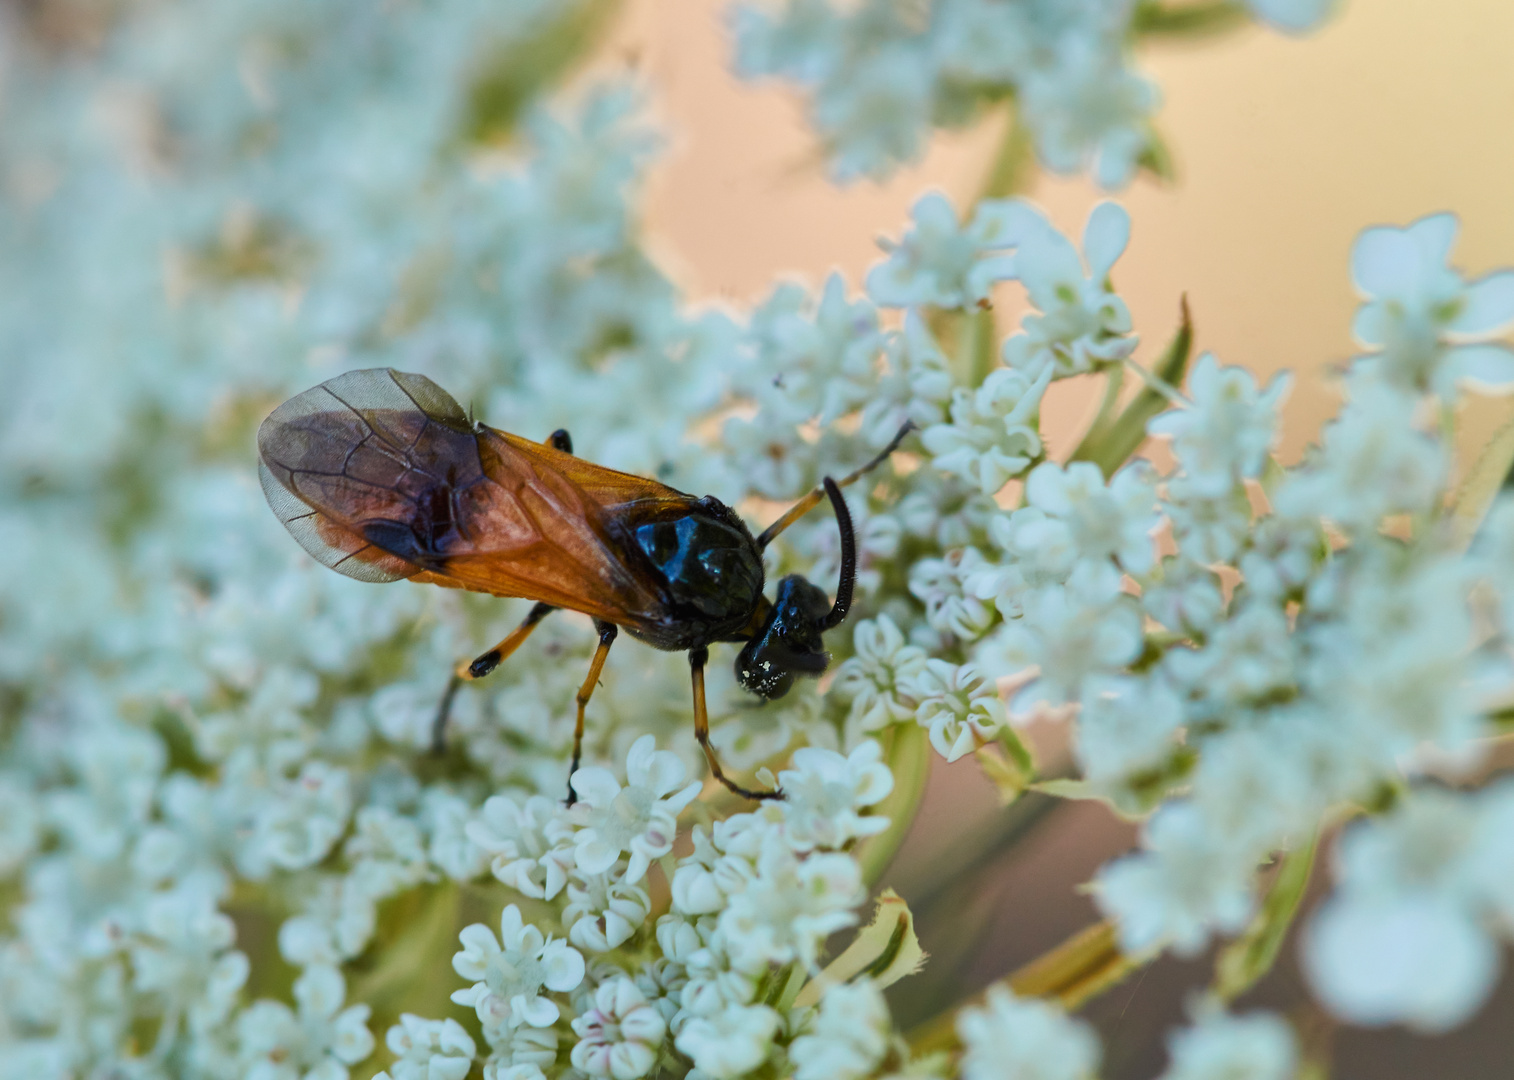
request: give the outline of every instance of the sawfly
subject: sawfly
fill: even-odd
[[[273,512],[308,553],[339,573],[367,582],[409,580],[536,602],[521,624],[497,645],[456,669],[435,719],[434,742],[440,748],[450,703],[460,683],[485,677],[522,644],[541,620],[556,608],[590,615],[600,640],[579,692],[567,801],[575,801],[572,778],[580,763],[586,708],[619,629],[658,649],[689,653],[695,733],[713,776],[730,790],[751,799],[781,798],[781,791],[744,789],[725,775],[710,744],[704,678],[711,643],[743,643],[734,665],[739,684],[764,700],[784,696],[797,676],[822,674],[829,660],[821,636],[844,621],[852,600],[857,562],[853,524],[840,490],[887,459],[913,427],[907,423],[880,455],[838,482],[829,477],[755,538],[737,513],[713,496],[694,497],[657,482],[575,458],[569,433],[559,429],[541,443],[471,421],[451,395],[423,376],[386,369],[350,371],[287,400],[265,419],[258,432],[260,480]],[[798,574],[781,578],[771,601],[764,594],[763,550],[782,531],[828,496],[840,531],[840,579],[834,599]]]

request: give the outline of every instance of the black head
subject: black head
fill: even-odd
[[[822,634],[842,622],[851,603],[856,567],[854,534],[850,514],[836,484],[827,477],[823,483],[833,505],[841,535],[841,560],[840,581],[834,606],[824,591],[797,574],[779,580],[774,603],[756,634],[748,641],[736,659],[735,673],[742,686],[766,700],[786,695],[797,675],[819,676],[825,670],[830,659],[823,646]]]

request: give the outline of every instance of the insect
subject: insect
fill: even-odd
[[[596,465],[573,456],[569,432],[558,430],[541,443],[470,421],[456,401],[427,377],[386,369],[350,371],[286,401],[265,419],[258,432],[261,483],[273,512],[308,553],[337,572],[368,582],[415,581],[537,601],[520,625],[497,645],[456,669],[438,711],[433,740],[440,747],[449,706],[460,683],[485,677],[524,642],[544,616],[561,607],[591,616],[600,639],[580,690],[567,802],[576,801],[572,778],[580,763],[587,706],[619,628],[655,648],[689,653],[695,732],[713,776],[733,792],[752,799],[782,798],[779,790],[749,790],[726,776],[709,741],[704,671],[713,642],[744,642],[734,666],[741,685],[765,700],[783,696],[798,675],[820,675],[829,663],[821,635],[843,622],[852,599],[856,567],[853,522],[839,490],[886,460],[912,428],[908,423],[881,454],[839,482],[828,477],[756,538],[737,514],[713,496],[695,498],[655,481]],[[835,599],[797,574],[779,580],[774,601],[765,598],[762,552],[772,539],[828,496],[840,530],[840,579]]]

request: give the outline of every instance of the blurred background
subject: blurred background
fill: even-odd
[[[1143,175],[1121,198],[1134,218],[1132,244],[1115,273],[1149,357],[1170,337],[1184,293],[1193,308],[1198,346],[1265,376],[1284,367],[1299,374],[1286,410],[1285,460],[1296,459],[1337,406],[1330,369],[1352,354],[1350,244],[1361,228],[1453,209],[1464,225],[1454,258],[1470,275],[1514,264],[1514,148],[1514,5],[1505,0],[1354,0],[1319,32],[1297,40],[1257,29],[1143,50],[1140,61],[1166,97],[1157,122],[1176,158],[1177,180],[1161,186]],[[631,68],[643,78],[669,146],[654,168],[643,210],[650,249],[694,305],[746,308],[787,276],[815,284],[836,268],[855,286],[878,255],[875,238],[900,234],[913,201],[927,188],[943,189],[960,208],[978,191],[1001,134],[1001,118],[937,137],[926,159],[883,183],[830,184],[797,95],[775,84],[740,83],[731,74],[724,0],[628,0],[608,25],[582,80]],[[893,988],[894,1014],[905,1028],[921,1018],[910,1003],[962,999],[1096,920],[1094,905],[1078,889],[1102,862],[1132,846],[1135,830],[1097,805],[1026,796],[1006,813],[970,758],[936,767],[917,826],[883,879],[910,901],[930,960],[922,974]],[[1514,1013],[1514,981],[1509,978],[1470,1025],[1440,1038],[1338,1027],[1308,1000],[1288,945],[1274,974],[1238,1004],[1264,1004],[1290,1012],[1310,1039],[1331,1046],[1337,1080],[1432,1076],[1445,1080],[1509,1074],[1507,1022]],[[1209,982],[1213,958],[1156,963],[1089,1007],[1104,1036],[1107,1077],[1151,1077],[1163,1067],[1162,1034],[1182,1018],[1189,995]],[[1049,394],[1044,426],[1054,453],[1069,446],[1093,410],[1083,380],[1070,380]],[[1041,178],[1029,194],[1073,235],[1102,195],[1086,182]],[[1469,453],[1514,413],[1509,400],[1480,397],[1463,406],[1462,448]],[[1058,724],[1043,721],[1029,733],[1045,760],[1055,760],[1063,737]],[[0,0],[29,19],[68,12],[67,2]],[[1019,299],[1011,285],[1000,292],[999,332],[1017,324]]]
[[[1502,0],[1356,0],[1313,35],[1295,40],[1252,26],[1220,38],[1142,50],[1143,66],[1165,94],[1158,124],[1176,157],[1177,181],[1165,186],[1142,174],[1120,198],[1134,219],[1131,246],[1114,273],[1149,358],[1169,338],[1183,293],[1193,306],[1197,347],[1265,376],[1283,368],[1298,373],[1286,414],[1285,460],[1295,460],[1338,406],[1330,369],[1352,354],[1349,249],[1360,228],[1452,209],[1463,223],[1453,260],[1471,275],[1514,264],[1514,63],[1514,6]],[[978,191],[1000,137],[1000,119],[937,137],[924,161],[883,183],[830,184],[797,96],[777,85],[741,83],[731,74],[722,0],[635,0],[617,17],[594,63],[600,71],[633,67],[646,77],[671,144],[652,175],[645,215],[652,251],[695,303],[749,305],[785,276],[817,284],[835,267],[855,285],[878,255],[875,237],[900,234],[911,203],[927,188],[943,189],[960,209]],[[1135,830],[1094,804],[1056,803],[1030,795],[1006,815],[971,758],[949,767],[938,759],[917,827],[885,877],[916,910],[923,947],[933,955],[922,974],[893,987],[891,1004],[905,1029],[915,1020],[908,1003],[967,996],[1097,919],[1093,904],[1077,890],[1102,862],[1132,846]],[[1242,1001],[1287,1010],[1310,1037],[1332,1047],[1336,1080],[1433,1076],[1443,1080],[1506,1075],[1514,980],[1508,979],[1471,1024],[1440,1038],[1338,1027],[1309,1001],[1289,943],[1274,974]],[[1105,1039],[1106,1076],[1156,1076],[1166,1055],[1161,1039],[1213,971],[1211,956],[1184,963],[1165,958],[1089,1008]],[[1091,182],[1042,176],[1029,194],[1074,236],[1102,194]],[[1054,449],[1068,446],[1093,409],[1079,380],[1055,386],[1043,426]],[[1465,459],[1514,413],[1508,399],[1475,397],[1462,407],[1462,450]],[[998,307],[1001,334],[1018,323],[1018,298],[1008,286]],[[1032,733],[1046,755],[1055,755],[1060,733],[1048,723]]]

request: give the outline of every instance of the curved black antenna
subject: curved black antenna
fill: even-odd
[[[756,542],[759,550],[764,550],[775,537],[819,504],[824,493],[822,488],[817,487],[803,497],[780,518],[758,536]],[[893,454],[908,435],[919,428],[912,420],[907,420],[881,452],[867,463],[841,479],[836,486],[846,487],[879,466]]]
[[[852,519],[839,487],[829,476],[823,479],[824,490],[832,503],[840,533],[841,548],[840,577],[834,605],[828,614],[819,621],[819,628],[824,631],[834,628],[843,621],[847,614],[852,600],[856,573],[856,546]]]

